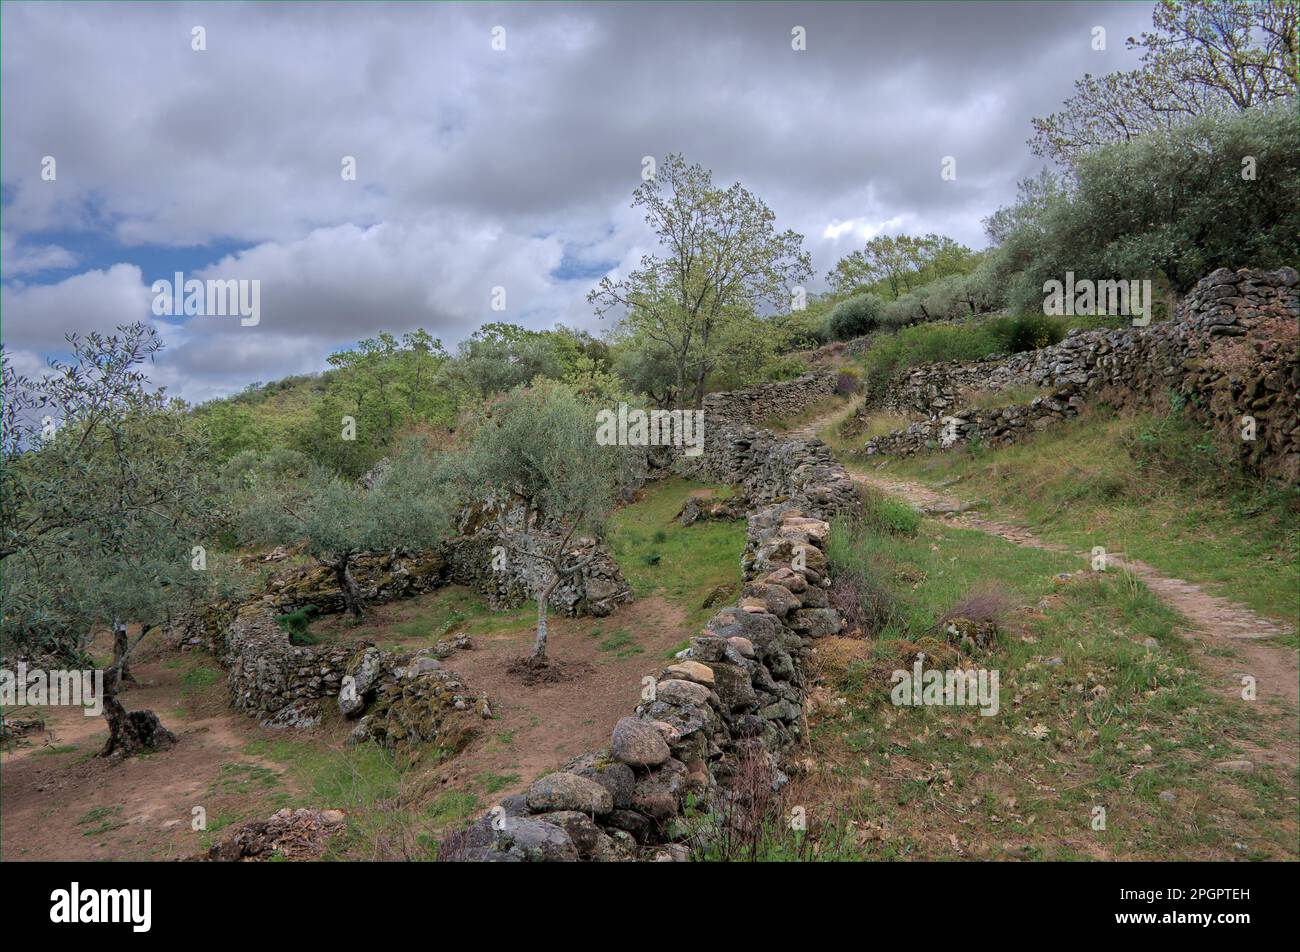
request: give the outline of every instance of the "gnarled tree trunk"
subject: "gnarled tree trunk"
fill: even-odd
[[[334,567],[337,581],[340,587],[346,608],[357,619],[361,619],[363,615],[362,599],[360,589],[350,571],[350,558],[342,557],[335,562]]]
[[[136,683],[127,663],[127,656],[129,649],[128,631],[127,626],[123,623],[117,621],[113,622],[113,646],[114,652],[113,667],[120,672],[120,682]]]
[[[116,696],[120,683],[120,672],[116,665],[105,672],[102,701],[104,714],[109,726],[109,738],[98,756],[121,758],[137,755],[142,752],[164,750],[171,747],[176,741],[175,736],[163,726],[155,713],[149,710],[126,711]]]

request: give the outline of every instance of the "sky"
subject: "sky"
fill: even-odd
[[[778,227],[802,233],[821,291],[835,262],[878,234],[938,232],[977,248],[986,244],[981,220],[1015,198],[1016,183],[1044,165],[1027,147],[1031,119],[1057,110],[1080,76],[1134,67],[1124,39],[1150,27],[1151,3],[504,3],[141,3],[5,3],[0,10],[0,337],[16,367],[32,372],[67,348],[63,336],[151,320],[167,345],[148,374],[171,393],[197,402],[238,391],[248,384],[324,369],[327,354],[377,333],[424,327],[450,348],[484,322],[503,320],[542,330],[557,324],[603,331],[585,296],[605,274],[618,278],[657,248],[632,199],[646,158],[680,152],[725,185],[738,181],[770,205]],[[260,320],[250,327],[232,315],[156,316],[152,284],[178,272],[188,278],[259,281]],[[1095,27],[1105,28],[1105,50],[1094,49]],[[505,310],[493,310],[496,288],[505,288]],[[344,157],[355,159],[355,178],[344,177]],[[956,177],[940,175],[948,156]]]

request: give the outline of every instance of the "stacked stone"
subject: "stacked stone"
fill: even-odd
[[[978,439],[993,445],[1008,443],[1076,413],[1085,403],[1103,402],[1119,408],[1164,410],[1172,393],[1184,397],[1189,414],[1210,428],[1248,470],[1284,480],[1297,479],[1300,428],[1295,411],[1300,374],[1295,327],[1300,314],[1300,275],[1291,267],[1273,271],[1220,269],[1203,279],[1180,303],[1170,321],[1145,327],[1072,332],[1059,344],[1022,354],[965,364],[943,363],[912,369],[885,398],[889,409],[926,413],[929,419],[867,442],[867,454],[905,455],[940,446],[945,417],[958,417],[956,446]],[[1030,404],[974,411],[960,408],[962,390],[1000,390],[1017,384],[1051,388],[1052,392]],[[1255,440],[1241,438],[1245,415],[1255,420]]]
[[[988,446],[1010,445],[1027,434],[1040,431],[1061,421],[1076,416],[1085,401],[1076,385],[1069,385],[1034,399],[1029,403],[986,409],[955,410],[948,416],[914,423],[905,428],[872,439],[865,444],[864,453],[869,456],[877,454],[904,457],[928,450],[975,443]]]
[[[803,375],[793,380],[761,384],[744,390],[705,395],[702,406],[707,420],[712,417],[733,424],[759,425],[772,418],[796,416],[820,400],[834,393],[838,379],[838,372],[830,370],[818,370]]]
[[[680,463],[686,470],[739,485],[752,506],[742,564],[745,585],[738,604],[719,611],[676,663],[666,666],[633,714],[617,721],[607,748],[583,755],[532,784],[526,794],[508,798],[474,824],[446,838],[439,858],[452,861],[601,861],[642,858],[681,859],[688,853],[680,841],[690,832],[684,813],[688,799],[700,808],[725,802],[741,756],[761,757],[777,785],[783,784],[782,753],[801,736],[805,687],[803,664],[816,639],[838,633],[844,626],[839,613],[829,607],[826,546],[831,517],[859,505],[851,479],[820,441],[790,440],[717,418],[703,458]]]
[[[489,498],[461,512],[458,536],[444,546],[451,580],[484,594],[494,609],[514,608],[532,599],[540,581],[539,575],[547,570],[544,562],[521,553],[551,551],[563,532],[558,526],[542,525],[525,534],[522,528],[527,509],[519,502],[506,503]],[[571,616],[579,615],[608,616],[618,605],[632,602],[632,590],[608,546],[591,539],[575,539],[566,559],[588,560],[580,570],[562,580],[551,593],[548,604],[554,611]],[[504,563],[493,554],[499,545],[507,551]]]
[[[387,653],[367,641],[330,645],[295,646],[276,621],[281,609],[272,595],[241,606],[233,622],[225,629],[220,661],[227,668],[233,706],[260,717],[264,728],[312,728],[320,722],[324,699],[335,698],[344,717],[360,718],[351,738],[356,741],[372,739],[391,747],[406,742],[436,742],[452,751],[464,746],[471,734],[480,706],[463,683],[436,658],[432,649],[421,649],[413,653]]]

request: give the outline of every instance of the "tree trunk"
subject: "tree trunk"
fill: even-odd
[[[533,667],[544,667],[548,662],[546,653],[548,632],[547,617],[549,598],[561,580],[557,572],[555,579],[537,596],[538,610],[538,618],[536,635],[533,649],[528,660],[529,665]]]
[[[536,636],[533,649],[529,658],[529,664],[535,667],[541,667],[547,664],[546,650],[548,633],[547,622],[547,609],[548,593],[538,597],[537,601],[538,607]]]
[[[363,615],[362,600],[359,588],[350,571],[349,558],[340,558],[335,564],[336,577],[342,592],[345,606],[356,619],[361,619]]]
[[[113,666],[120,674],[121,682],[136,683],[127,663],[127,654],[129,646],[127,626],[116,620],[113,624],[113,647],[114,651]]]
[[[158,751],[170,748],[176,741],[175,736],[163,726],[155,713],[149,710],[126,711],[116,696],[120,683],[120,673],[116,665],[105,672],[102,701],[104,714],[109,726],[109,738],[98,756],[105,757],[124,758],[148,751]]]

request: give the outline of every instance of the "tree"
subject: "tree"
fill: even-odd
[[[895,300],[925,284],[948,276],[970,273],[979,259],[972,250],[950,238],[931,233],[920,236],[900,235],[882,235],[869,240],[864,247],[842,258],[826,278],[836,295],[855,295],[870,291]]]
[[[480,400],[532,381],[535,377],[544,376],[559,379],[569,369],[560,351],[576,358],[581,349],[569,335],[551,335],[503,322],[494,322],[482,326],[459,345],[456,358],[445,367],[444,379],[451,387],[468,392]]]
[[[533,650],[526,663],[535,668],[547,665],[548,601],[559,583],[579,572],[595,558],[595,545],[583,556],[572,546],[577,533],[586,532],[598,541],[618,487],[624,482],[636,455],[628,447],[599,445],[596,441],[597,407],[581,398],[570,387],[551,381],[540,381],[529,387],[517,388],[485,411],[474,429],[466,453],[448,462],[448,473],[459,488],[459,497],[466,501],[496,497],[501,541],[510,562],[529,565],[537,611],[537,624]]]
[[[166,622],[213,589],[213,577],[195,553],[212,531],[216,509],[204,477],[210,459],[204,435],[182,404],[151,388],[139,366],[163,347],[153,328],[140,323],[119,327],[117,335],[67,335],[70,362],[50,361],[50,371],[35,381],[17,373],[4,356],[3,470],[0,557],[3,561],[4,640],[33,653],[49,653],[83,663],[92,632],[109,625],[114,635],[114,659],[104,676],[103,703],[110,734],[102,755],[127,755],[169,742],[170,736],[150,711],[127,712],[118,699],[120,683],[129,676],[129,657],[150,629]],[[141,625],[134,640],[126,635],[130,621]]]
[[[1109,143],[1129,141],[1150,132],[1172,129],[1192,118],[1218,111],[1238,112],[1285,99],[1294,100],[1297,94],[1297,0],[1160,0],[1153,12],[1153,30],[1127,39],[1128,48],[1143,50],[1141,66],[1135,70],[1081,78],[1060,112],[1033,120],[1035,134],[1029,141],[1035,153],[1072,166],[1082,154]]]
[[[242,453],[230,462],[223,477],[233,507],[240,540],[249,544],[281,544],[303,541],[307,552],[333,571],[347,609],[357,620],[364,616],[361,591],[351,571],[357,557],[368,552],[398,549],[415,550],[434,548],[447,534],[451,519],[451,505],[435,478],[437,463],[422,440],[413,436],[400,443],[394,455],[377,465],[368,488],[359,481],[347,481],[296,451],[281,449],[262,455]]]
[[[459,403],[441,375],[449,360],[439,341],[421,328],[403,335],[400,339],[386,332],[328,356],[327,360],[334,369],[326,375],[326,393],[315,406],[309,421],[296,432],[295,447],[344,476],[359,477],[384,456],[403,429],[419,423],[449,426],[454,420]],[[348,438],[341,438],[347,425]]]
[[[714,186],[711,173],[698,164],[688,165],[680,154],[671,154],[660,165],[656,175],[636,188],[632,207],[645,209],[645,220],[653,230],[664,253],[642,256],[639,268],[620,280],[606,276],[587,297],[600,317],[619,309],[634,331],[668,351],[673,367],[673,402],[700,406],[719,354],[719,339],[726,322],[740,315],[758,313],[764,305],[786,308],[794,285],[812,275],[810,257],[802,248],[802,236],[792,231],[776,232],[774,213],[759,199],[737,182],[725,190]]]
[[[878,328],[883,314],[884,302],[873,293],[863,293],[843,300],[832,309],[827,316],[827,329],[829,336],[837,340],[845,340],[866,335]]]
[[[1167,284],[1181,294],[1216,267],[1277,268],[1300,258],[1300,155],[1296,149],[1296,115],[1289,103],[1277,103],[1236,113],[1221,112],[1190,120],[1172,129],[1101,147],[1079,158],[1069,188],[1024,192],[1017,208],[997,214],[1002,242],[990,258],[1013,312],[1041,312],[1045,280],[1062,280],[1068,270],[1088,279],[1152,280],[1154,288]],[[1243,174],[1243,157],[1250,157],[1253,178]]]

